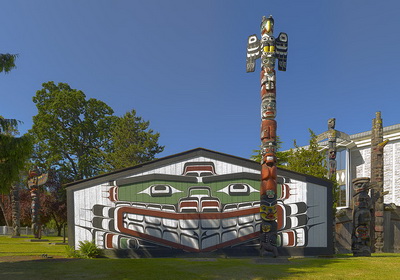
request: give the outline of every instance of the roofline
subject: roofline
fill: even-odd
[[[72,182],[64,185],[67,188],[78,189],[115,181],[126,178],[128,176],[132,176],[132,171],[135,170],[141,173],[158,167],[165,166],[174,162],[192,158],[194,156],[198,156],[208,157],[212,159],[226,162],[232,164],[240,165],[252,169],[261,171],[261,167],[260,163],[252,160],[223,153],[199,147],[197,148],[150,161],[145,163],[130,167],[113,171],[82,180]],[[287,177],[298,180],[327,186],[332,183],[326,179],[300,173],[283,168],[278,168],[278,176]]]
[[[198,153],[198,156],[208,156],[213,158],[217,157],[221,157],[225,159],[225,161],[230,162],[245,162],[250,165],[255,165],[255,167],[259,165],[258,163],[252,160],[219,152],[199,147],[194,149],[189,150],[179,153],[167,156],[157,159],[140,164],[134,166],[116,170],[102,174],[92,177],[68,183],[64,185],[66,188],[86,182],[95,180],[98,181],[105,177],[110,177],[109,181],[113,181],[119,178],[124,177],[124,174],[130,171],[135,170],[159,163],[162,165],[166,165],[171,160],[176,159],[181,157],[182,159],[186,158],[189,154]],[[211,156],[214,155],[214,157]]]

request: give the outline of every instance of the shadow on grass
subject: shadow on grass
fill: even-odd
[[[215,258],[209,259],[194,258],[186,259],[159,258],[155,259],[49,259],[15,262],[0,262],[0,279],[74,279],[78,278],[93,279],[195,279],[268,279],[301,278],[308,277],[316,271],[337,263],[340,259],[299,258],[281,261],[274,259],[269,260],[256,258],[239,258],[229,259]]]

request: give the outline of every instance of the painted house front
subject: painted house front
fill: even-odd
[[[69,237],[69,244],[77,248],[80,241],[94,241],[98,247],[119,252],[128,252],[130,256],[167,256],[177,254],[216,252],[231,255],[259,255],[260,215],[260,164],[254,161],[199,148],[143,164],[73,183],[67,185]],[[281,255],[328,255],[333,253],[332,244],[332,199],[330,182],[317,178],[285,170],[278,169],[278,247]]]

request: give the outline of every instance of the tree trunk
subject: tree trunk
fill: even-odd
[[[0,198],[1,198],[0,201],[0,206],[4,219],[6,223],[6,226],[9,227],[9,224],[7,218],[6,219],[5,208],[3,202],[3,195],[1,195]]]
[[[13,236],[20,236],[20,212],[19,193],[19,187],[17,184],[12,186],[11,191],[12,212],[12,220]]]

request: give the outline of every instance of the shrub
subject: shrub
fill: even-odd
[[[94,243],[95,242],[85,241],[80,241],[79,244],[79,253],[82,258],[94,258],[102,256],[103,254],[102,250],[97,247]]]
[[[66,254],[68,258],[79,258],[81,257],[78,251],[75,250],[74,247],[70,246],[66,246],[65,248],[66,250]]]

